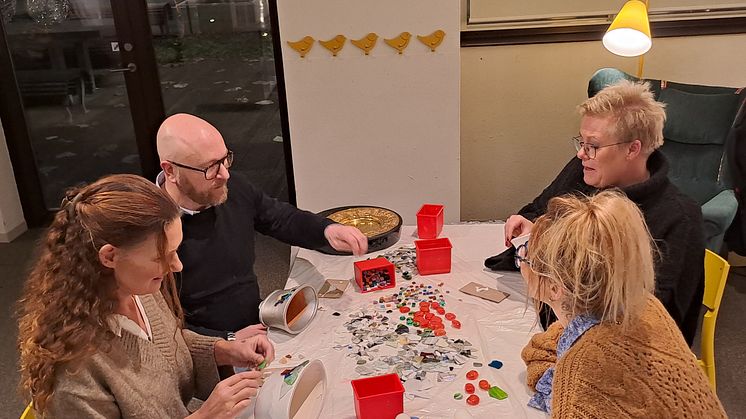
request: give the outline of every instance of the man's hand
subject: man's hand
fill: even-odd
[[[504,228],[505,240],[505,246],[509,248],[512,246],[511,241],[514,237],[518,237],[530,233],[533,226],[533,223],[524,217],[519,215],[513,215],[508,218],[505,224]]]
[[[367,252],[368,246],[368,242],[367,238],[358,228],[334,223],[336,224],[331,224],[325,228],[324,235],[328,242],[335,250],[345,252],[351,252],[357,256],[363,255]]]
[[[236,367],[249,368],[253,368],[265,361],[268,365],[274,358],[274,348],[272,344],[265,335],[256,335],[248,339],[231,341],[220,340],[215,343],[214,350],[217,365],[228,365]]]
[[[250,325],[236,332],[235,331],[235,336],[236,340],[244,340],[252,337],[258,335],[267,335],[267,329],[264,325],[260,324],[253,324],[255,325]]]

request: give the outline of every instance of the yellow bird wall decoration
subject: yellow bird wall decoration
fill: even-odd
[[[343,35],[338,35],[330,40],[326,41],[319,40],[319,43],[325,48],[332,52],[332,55],[336,57],[338,52],[342,49],[344,45],[347,38]]]
[[[301,58],[304,58],[308,53],[312,47],[315,41],[313,37],[309,36],[305,36],[305,37],[298,41],[287,41],[288,45],[297,52],[298,52]]]
[[[424,36],[420,35],[417,36],[418,40],[430,48],[432,52],[435,52],[436,48],[441,44],[444,39],[445,35],[444,31],[439,29],[435,31],[429,35]]]
[[[403,32],[395,38],[389,39],[384,39],[385,43],[397,50],[399,54],[403,53],[404,49],[406,49],[409,43],[411,37],[411,33],[407,32]]]
[[[377,42],[378,35],[374,33],[370,33],[363,38],[356,40],[349,41],[355,46],[362,50],[366,54],[364,55],[369,55],[370,51],[374,48]]]

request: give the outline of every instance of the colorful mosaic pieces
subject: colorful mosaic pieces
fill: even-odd
[[[370,305],[361,311],[349,314],[350,319],[345,323],[339,333],[340,340],[347,338],[347,342],[338,341],[334,348],[338,350],[346,350],[348,356],[355,358],[356,372],[362,376],[374,375],[392,372],[398,373],[408,394],[425,392],[439,382],[451,382],[457,380],[456,371],[468,362],[474,361],[476,350],[467,340],[448,338],[444,316],[446,302],[440,290],[441,285],[429,285],[412,282],[397,288],[395,292],[373,299]]]

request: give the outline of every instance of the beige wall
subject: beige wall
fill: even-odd
[[[21,206],[14,177],[2,126],[0,124],[0,242],[9,242],[26,230],[26,225]]]
[[[586,98],[587,81],[596,69],[604,67],[616,67],[632,74],[636,73],[637,59],[616,57],[605,51],[600,41],[594,42],[467,48],[461,49],[461,216],[463,220],[505,218],[540,193],[575,153],[569,139],[577,133],[579,122],[574,107]],[[700,84],[732,86],[746,86],[746,34],[654,39],[653,47],[645,59],[645,77]]]

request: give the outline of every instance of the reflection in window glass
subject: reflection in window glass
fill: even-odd
[[[121,66],[115,45],[117,39],[109,3],[104,0],[31,0],[14,2],[0,1],[0,8],[22,100],[46,205],[50,209],[58,207],[65,188],[83,182],[90,182],[107,173],[141,173],[124,80],[121,73],[111,73],[110,69]]]
[[[229,148],[235,151],[235,162],[231,170],[245,174],[250,181],[270,195],[287,200],[287,187],[272,45],[267,4],[266,0],[233,1],[200,1],[196,0],[173,3],[150,1],[150,22],[160,75],[162,92],[167,115],[183,112],[194,114],[210,122],[220,130]]]

